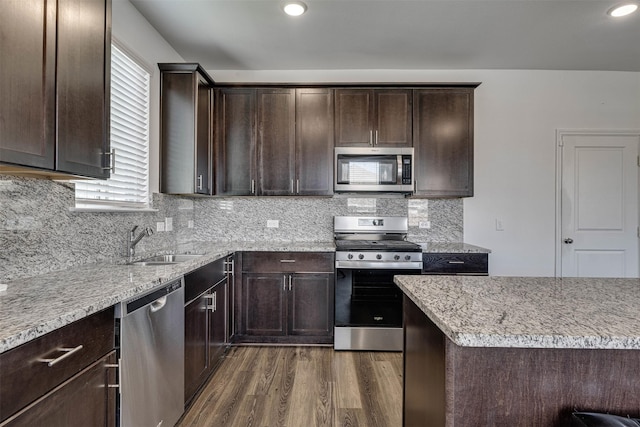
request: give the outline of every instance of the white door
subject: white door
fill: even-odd
[[[561,194],[559,246],[561,277],[638,277],[639,252],[638,225],[638,161],[640,135],[633,133],[559,132],[559,148],[561,152]]]

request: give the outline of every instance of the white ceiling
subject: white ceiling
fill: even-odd
[[[524,69],[640,71],[640,13],[616,20],[606,15],[606,11],[620,0],[306,0],[308,12],[294,19],[283,14],[280,0],[129,0],[186,61],[198,62],[207,70],[397,69]]]

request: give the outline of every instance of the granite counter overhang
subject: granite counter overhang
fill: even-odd
[[[402,290],[445,334],[455,345],[467,347],[614,349],[640,349],[640,279],[506,277],[456,276],[396,276],[395,281]]]

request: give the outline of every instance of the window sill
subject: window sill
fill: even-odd
[[[148,208],[133,208],[101,207],[90,208],[86,207],[78,208],[74,207],[70,207],[69,210],[70,212],[79,213],[137,213],[156,212],[160,211],[158,209]]]

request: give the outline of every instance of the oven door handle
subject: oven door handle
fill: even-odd
[[[346,269],[369,269],[392,270],[396,269],[401,270],[422,270],[423,266],[422,262],[418,261],[414,262],[386,262],[364,261],[335,261],[335,268]]]

